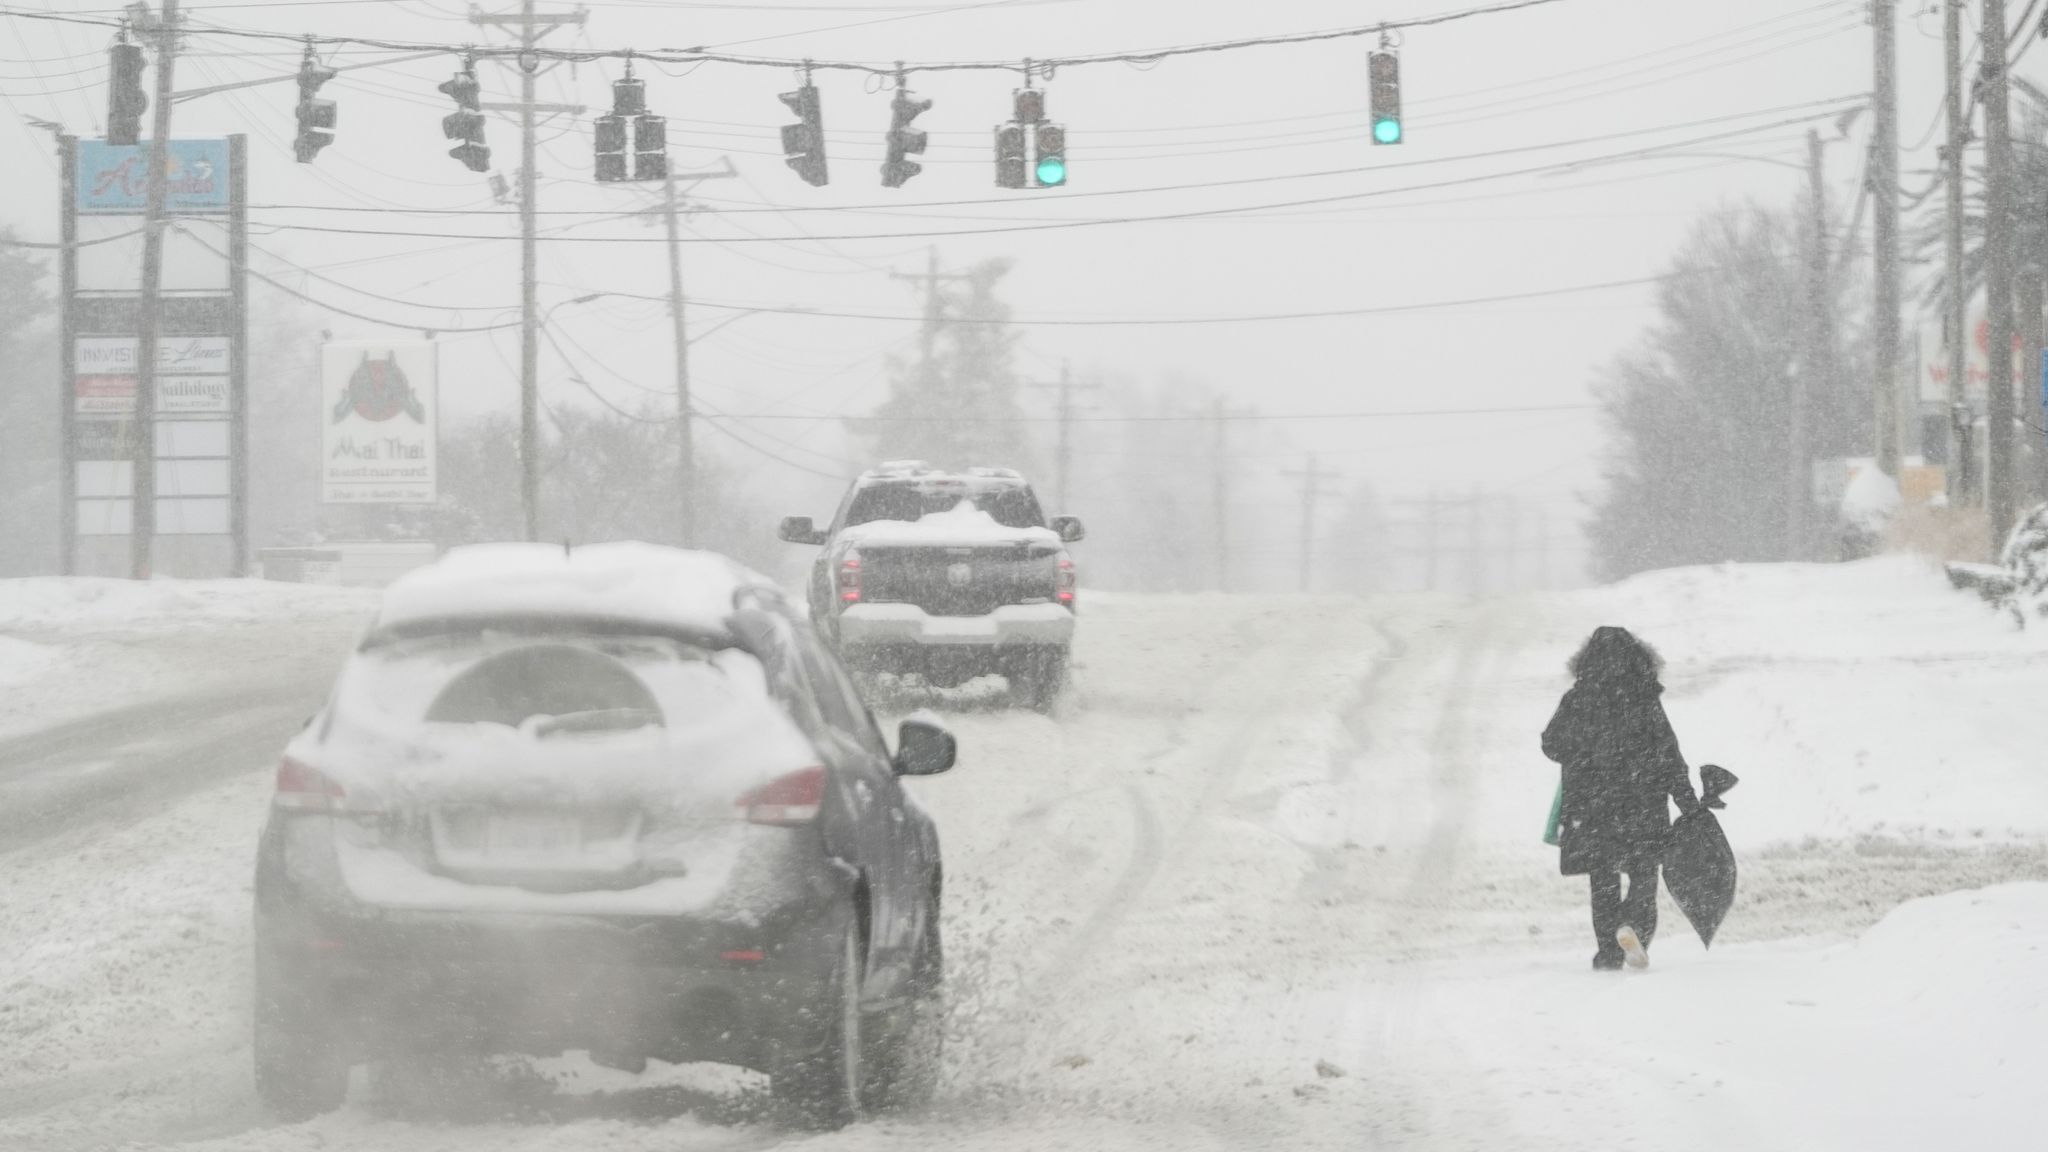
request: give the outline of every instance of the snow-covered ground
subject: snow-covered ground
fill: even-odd
[[[2035,1086],[2048,1071],[2040,960],[2048,932],[2048,788],[2035,766],[2048,739],[2048,653],[1914,560],[1886,559],[1843,567],[1736,567],[1651,574],[1605,590],[1498,601],[1092,596],[1085,601],[1075,698],[1051,719],[953,699],[964,759],[953,774],[913,783],[945,838],[951,978],[950,1075],[934,1110],[825,1135],[791,1135],[766,1123],[741,1077],[659,1068],[638,1080],[569,1060],[549,1064],[577,1095],[506,1080],[424,1110],[371,1099],[302,1126],[264,1127],[246,1079],[247,879],[268,760],[252,747],[238,773],[70,836],[0,852],[0,1147],[255,1149],[1197,1148],[1842,1149],[2026,1146],[2036,1140]],[[1666,653],[1669,709],[1688,755],[1740,774],[1723,820],[1742,857],[1743,887],[1718,947],[1707,954],[1669,907],[1648,974],[1592,974],[1583,887],[1538,840],[1556,772],[1535,748],[1573,644],[1599,622],[1632,626]],[[108,628],[106,684],[139,694],[201,651],[174,629],[152,641],[129,614],[96,623],[40,590],[10,617],[0,582],[0,638],[69,652]],[[219,632],[249,644],[363,608],[225,589]],[[0,647],[0,664],[41,685],[34,651]],[[98,753],[80,736],[81,772]]]

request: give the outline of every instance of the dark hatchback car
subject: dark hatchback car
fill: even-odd
[[[462,549],[394,584],[323,710],[284,753],[256,864],[254,1060],[258,1093],[281,1116],[305,1117],[343,1104],[351,1065],[387,1060],[587,1050],[601,1063],[637,1070],[649,1059],[726,1062],[768,1073],[774,1097],[810,1124],[843,1125],[867,1110],[918,1104],[931,1092],[939,1060],[941,866],[936,829],[898,779],[947,770],[955,740],[931,719],[907,719],[892,753],[840,666],[768,581],[718,556],[619,543],[575,550],[511,544]]]

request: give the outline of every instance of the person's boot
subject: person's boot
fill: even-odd
[[[1604,949],[1596,952],[1592,960],[1592,968],[1596,971],[1618,971],[1624,966],[1625,956],[1619,951],[1611,951]]]
[[[1625,925],[1616,932],[1616,940],[1623,951],[1626,965],[1637,970],[1647,968],[1649,961],[1647,950],[1633,927]]]

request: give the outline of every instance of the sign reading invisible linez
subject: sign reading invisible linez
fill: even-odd
[[[141,214],[146,210],[149,146],[111,145],[102,140],[83,139],[78,142],[77,159],[76,210],[81,214]],[[168,141],[165,169],[166,211],[173,214],[226,214],[229,209],[229,151],[226,139]]]

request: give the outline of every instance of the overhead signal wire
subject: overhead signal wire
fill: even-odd
[[[1230,206],[1146,215],[1086,218],[974,228],[921,231],[834,234],[807,238],[840,241],[935,238],[961,236],[1029,233],[1130,224],[1172,222],[1233,216],[1254,212],[1354,202],[1419,191],[1427,191],[1571,169],[1606,160],[1628,158],[1720,141],[1755,132],[1809,122],[1822,116],[1811,115],[1668,143],[1654,148],[1586,158],[1560,164],[1547,164],[1389,188],[1373,189],[1271,203]],[[403,230],[363,229],[311,224],[273,224],[278,229],[328,234],[409,236],[446,239],[446,234]],[[560,235],[541,237],[553,241],[593,243],[648,243],[647,237]],[[700,237],[685,237],[679,243],[723,243],[776,242],[807,237],[740,237],[710,241]]]
[[[925,72],[972,71],[1026,71],[1020,61],[953,61],[886,63],[859,61],[768,57],[715,52],[697,48],[571,49],[435,44],[364,37],[282,33],[264,30],[195,24],[187,33],[309,44],[316,47],[353,46],[417,52],[439,51],[481,58],[529,56],[568,62],[622,59],[683,64],[701,62],[791,70],[802,69],[848,71],[890,78]],[[1502,0],[1494,4],[1372,23],[1368,25],[1187,44],[1143,50],[1037,58],[1029,70],[1048,77],[1061,68],[1117,63],[1151,65],[1170,58],[1260,48],[1378,36],[1387,32],[1433,26],[1555,4],[1563,0]],[[1,17],[120,28],[121,20],[0,8]]]

